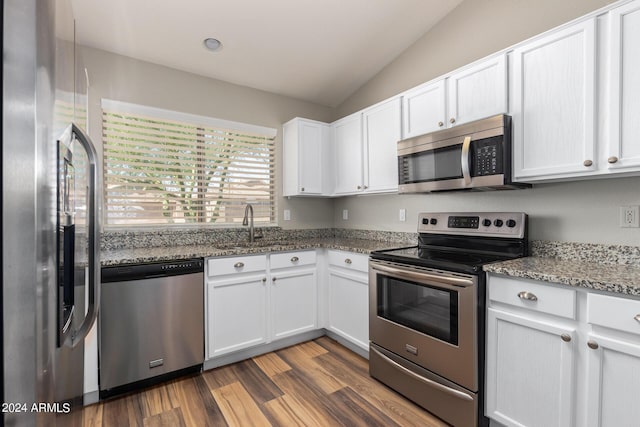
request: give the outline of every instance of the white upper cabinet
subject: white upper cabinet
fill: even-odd
[[[329,124],[301,118],[296,118],[283,125],[283,157],[284,161],[283,176],[283,196],[302,196],[306,195],[315,196],[329,195],[332,190],[331,182],[332,176],[329,163],[331,150],[330,137],[330,129]]]
[[[514,136],[514,179],[524,181],[533,181],[538,178],[578,176],[596,169],[595,147],[595,95],[596,91],[595,36],[595,17],[526,43],[513,50],[514,67],[513,80],[512,109]]]
[[[439,130],[445,127],[446,114],[445,101],[445,80],[443,79],[437,81],[422,85],[415,88],[404,93],[402,98],[403,120],[403,132],[404,138],[408,138]]]
[[[397,143],[401,138],[401,99],[397,97],[368,109],[363,112],[363,133],[365,162],[363,192],[380,192],[397,191],[398,181]]]
[[[403,94],[403,137],[407,138],[435,131],[449,127],[506,112],[507,108],[507,78],[506,55],[502,53],[485,59],[470,66],[462,68],[445,78],[424,84],[408,91]]]
[[[363,183],[363,157],[362,134],[362,115],[360,111],[335,122],[331,125],[333,132],[333,138],[335,154],[334,169],[335,180],[334,195],[342,195],[355,194],[362,191]]]
[[[469,122],[502,113],[507,113],[507,78],[506,55],[501,54],[489,58],[454,73],[448,77],[448,91],[447,118],[449,126]]]
[[[640,2],[636,1],[612,10],[610,14],[610,79],[608,79],[610,86],[610,127],[608,152],[605,154],[609,169],[618,172],[624,172],[631,168],[637,170],[640,166],[640,48],[638,42],[640,38]]]

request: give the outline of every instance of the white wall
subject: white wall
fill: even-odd
[[[323,121],[329,121],[333,112],[330,108],[216,80],[91,48],[83,47],[82,54],[89,73],[90,86],[89,93],[89,133],[98,146],[98,152],[102,153],[101,122],[101,99],[105,98],[194,114],[277,128],[278,132],[276,139],[276,170],[278,221],[283,228],[323,228],[332,226],[332,201],[321,199],[286,199],[281,196],[282,162],[282,152],[281,125],[297,115]],[[292,221],[282,221],[284,208],[292,210]]]
[[[437,193],[414,195],[395,195],[363,196],[343,198],[335,201],[334,226],[344,228],[367,229],[416,232],[418,212],[457,211],[512,211],[528,213],[530,217],[529,228],[531,239],[614,244],[640,245],[640,229],[618,228],[619,205],[640,205],[640,177],[633,177],[535,185],[532,189],[491,192],[465,193]],[[398,212],[401,207],[407,210],[407,221],[402,223],[398,219]],[[349,209],[349,220],[342,221],[342,209]]]
[[[415,232],[417,225],[417,213],[425,211],[524,211],[530,215],[530,238],[536,239],[617,244],[640,245],[640,229],[623,229],[618,227],[618,210],[620,205],[640,205],[640,178],[608,179],[536,185],[533,189],[484,193],[444,193],[440,194],[361,196],[337,199],[334,205],[334,227]],[[611,0],[482,0],[466,0],[448,16],[337,108],[335,119],[361,109],[424,82],[611,3]],[[398,222],[398,211],[401,207],[407,209],[407,222]],[[342,209],[349,209],[349,221],[342,221]]]

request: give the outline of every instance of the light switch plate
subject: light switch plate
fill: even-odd
[[[291,220],[291,211],[289,209],[285,209],[284,212],[284,220],[287,221]]]
[[[344,220],[348,220],[348,210],[346,209],[344,209],[342,213],[342,219]]]
[[[406,221],[406,209],[402,208],[399,211],[399,221],[404,222]]]

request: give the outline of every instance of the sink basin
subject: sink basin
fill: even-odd
[[[290,246],[289,244],[285,244],[276,242],[262,241],[252,242],[254,243],[247,242],[239,243],[228,245],[223,245],[219,246],[220,249],[239,250],[243,249],[260,248],[282,248]]]

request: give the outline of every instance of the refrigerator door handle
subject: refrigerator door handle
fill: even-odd
[[[72,123],[71,128],[72,135],[78,140],[85,150],[87,155],[89,168],[88,171],[88,198],[87,202],[88,208],[87,217],[88,233],[88,303],[87,312],[82,324],[72,335],[71,344],[73,347],[82,342],[89,332],[97,318],[100,305],[100,293],[99,289],[100,283],[100,262],[99,258],[100,242],[98,207],[98,181],[100,174],[100,166],[95,148],[87,134],[79,127]]]

